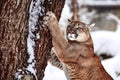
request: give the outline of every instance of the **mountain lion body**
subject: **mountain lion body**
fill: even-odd
[[[71,21],[67,28],[66,34],[67,34],[66,38],[64,38],[64,35],[58,24],[58,22],[55,16],[52,12],[48,12],[46,17],[45,18],[44,17],[45,23],[48,27],[49,28],[52,35],[52,38],[53,46],[56,52],[56,54],[59,60],[64,63],[68,70],[68,73],[70,80],[113,80],[111,76],[106,72],[101,63],[99,58],[94,54],[93,45],[93,43],[89,32],[88,27],[87,25],[81,22],[77,21]]]

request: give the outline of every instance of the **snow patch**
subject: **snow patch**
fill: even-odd
[[[32,73],[32,75],[33,73],[36,79],[37,80],[38,80],[36,73],[35,65],[36,59],[35,61],[34,51],[35,41],[34,43],[35,36],[37,39],[40,38],[39,34],[37,33],[36,35],[32,33],[34,32],[36,28],[36,24],[38,21],[38,17],[41,16],[42,16],[42,12],[44,12],[44,7],[42,5],[44,2],[44,0],[35,0],[37,1],[33,0],[32,1],[30,7],[30,12],[29,10],[30,15],[29,20],[29,33],[27,41],[28,52],[29,56],[28,62],[29,64],[26,69]]]
[[[44,7],[42,6],[44,2],[44,0],[32,0],[31,3],[29,11],[29,16],[30,14],[29,19],[29,32],[27,40],[27,48],[28,52],[27,50],[29,57],[29,58],[27,62],[28,62],[28,66],[26,68],[20,69],[16,72],[15,77],[16,78],[19,80],[21,80],[21,79],[23,76],[25,72],[30,72],[30,74],[33,74],[35,76],[36,80],[38,80],[36,73],[37,73],[36,69],[35,68],[35,64],[36,62],[34,54],[35,41],[33,40],[37,39],[41,38],[40,37],[39,33],[35,34],[32,33],[37,29],[36,25],[38,21],[38,17],[43,15],[44,9]],[[21,73],[22,71],[22,75]]]
[[[48,64],[45,70],[45,75],[43,79],[44,80],[67,80],[65,76],[64,71],[61,70],[53,66],[48,62]]]
[[[108,14],[107,19],[112,20],[114,20],[117,24],[116,28],[117,27],[116,31],[109,31],[103,30],[99,30],[92,32],[91,31],[92,40],[93,38],[94,47],[94,51],[100,55],[102,53],[107,53],[109,55],[113,55],[114,56],[118,54],[120,54],[120,48],[119,50],[120,46],[120,35],[119,37],[120,33],[120,19],[116,16],[112,14]]]
[[[23,76],[23,74],[21,74],[22,70],[20,69],[19,68],[18,72],[15,73],[15,78],[18,80],[20,80]]]
[[[108,20],[114,20],[117,24],[116,28],[117,26],[117,28],[115,32],[119,34],[120,34],[120,19],[115,15],[111,13],[109,13],[107,17]]]
[[[120,80],[120,76],[117,75],[120,74],[120,68],[119,70],[120,66],[120,62],[119,64],[120,60],[120,55],[118,55],[110,59],[104,60],[103,59],[102,63],[105,69],[114,79],[115,80]]]

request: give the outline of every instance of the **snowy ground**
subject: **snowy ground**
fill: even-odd
[[[63,71],[53,66],[48,62],[48,64],[45,71],[45,78],[44,76],[43,80],[67,80]]]
[[[116,56],[110,59],[104,60],[103,59],[102,63],[105,69],[114,79],[115,80],[120,80],[120,55],[116,55]],[[119,74],[119,75],[118,76],[118,74]]]

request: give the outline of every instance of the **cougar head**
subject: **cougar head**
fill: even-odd
[[[67,27],[67,31],[66,29],[67,35],[67,39],[71,41],[83,42],[88,40],[90,36],[88,27],[87,26],[87,25],[82,22],[76,21],[71,21]]]

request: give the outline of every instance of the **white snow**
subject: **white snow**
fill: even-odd
[[[29,21],[29,32],[27,42],[28,51],[29,57],[28,61],[29,65],[27,66],[26,70],[30,71],[33,75],[34,73],[34,75],[36,79],[37,80],[38,80],[37,76],[36,75],[35,63],[36,61],[34,55],[34,48],[35,44],[34,40],[36,37],[36,39],[40,38],[39,34],[38,32],[35,37],[35,34],[31,33],[35,31],[36,27],[35,27],[38,20],[39,15],[42,15],[41,11],[44,11],[44,7],[42,7],[42,5],[44,2],[44,0],[35,0],[37,1],[32,0],[30,7],[30,9],[29,14],[30,12]]]
[[[117,24],[116,28],[117,26],[116,31],[111,31],[99,30],[92,32],[91,33],[92,38],[94,43],[94,51],[99,54],[104,53],[111,54],[109,55],[114,55],[114,56],[118,54],[120,54],[120,48],[119,50],[120,46],[120,19],[115,16],[116,15],[110,14],[106,17],[109,18],[107,19],[114,20]]]
[[[67,80],[63,71],[53,66],[48,62],[48,64],[45,71],[45,78],[44,76],[43,80]]]
[[[30,38],[30,33],[28,36],[27,43],[28,51],[30,58],[29,56],[28,63],[32,63],[32,61],[33,61],[35,57],[34,56],[34,51],[33,47],[35,46],[35,42]]]
[[[116,56],[110,59],[104,60],[103,59],[102,63],[105,69],[114,79],[115,80],[120,80],[120,75],[118,77],[117,73],[119,73],[120,74],[120,55],[116,55]]]
[[[95,32],[91,32],[91,34],[94,44],[94,51],[99,54],[104,53],[105,53],[113,55],[120,54],[120,48],[119,50],[120,46],[120,38],[119,34],[114,33],[116,32],[110,31],[93,31]]]
[[[30,71],[31,73],[35,75],[36,79],[37,79],[35,66],[35,62],[33,62],[27,66],[26,70]]]
[[[42,16],[42,13],[40,13],[44,11],[44,7],[42,5],[44,2],[44,0],[32,0],[31,3],[29,11],[29,16],[30,14],[29,19],[29,32],[27,40],[27,48],[29,57],[28,61],[27,61],[29,65],[25,68],[22,68],[25,70],[30,72],[30,74],[33,74],[35,76],[36,80],[38,80],[37,76],[36,75],[35,62],[36,62],[34,54],[35,41],[33,40],[37,39],[41,38],[40,37],[39,33],[35,34],[32,33],[38,28],[35,27],[38,20],[38,18],[41,14]],[[16,71],[15,77],[16,76],[17,79],[18,77],[18,80],[20,80],[20,79],[22,76],[21,74],[20,76],[20,71],[21,73],[22,71],[24,76],[24,71],[21,70],[23,69],[19,69],[17,73]]]
[[[116,25],[117,28],[115,32],[120,34],[120,19],[115,15],[111,13],[109,13],[107,17],[108,20],[112,20],[116,22],[117,26]]]
[[[23,71],[20,69],[15,73],[15,78],[18,80],[20,80],[23,76],[23,75],[19,73]]]

